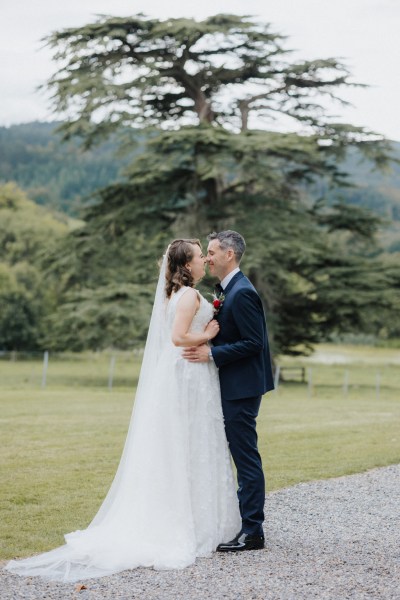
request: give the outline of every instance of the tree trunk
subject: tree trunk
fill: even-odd
[[[241,115],[241,132],[244,132],[248,130],[249,107],[249,106],[248,102],[242,101],[238,104]]]
[[[213,121],[215,117],[215,113],[212,109],[211,104],[200,89],[194,100],[195,104],[195,109],[198,115],[200,123],[205,123],[209,124]]]

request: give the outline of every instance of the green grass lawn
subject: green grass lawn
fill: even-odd
[[[86,527],[93,517],[110,485],[119,461],[130,417],[141,359],[124,353],[117,356],[113,390],[107,389],[109,358],[106,354],[86,355],[57,358],[50,357],[46,389],[41,389],[41,361],[0,361],[0,411],[1,455],[0,498],[1,515],[0,532],[0,558],[28,555],[61,545],[64,533]],[[278,391],[268,394],[263,401],[258,423],[259,441],[269,491],[306,481],[360,472],[371,468],[400,462],[400,384],[399,351],[373,348],[320,346],[315,360],[282,360],[283,365],[305,365],[311,372],[313,387],[289,382],[280,385]],[[338,360],[339,356],[348,363],[327,365],[328,360]],[[380,381],[379,398],[376,389],[377,373]],[[347,393],[343,386],[346,377],[348,382]]]

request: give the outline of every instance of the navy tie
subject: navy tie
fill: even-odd
[[[224,290],[220,283],[217,283],[215,286],[215,291],[218,295],[222,293],[223,293]]]

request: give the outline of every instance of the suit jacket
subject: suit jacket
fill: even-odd
[[[261,395],[274,388],[273,378],[267,332],[264,312],[260,297],[254,287],[240,270],[232,279],[224,291],[225,299],[217,317],[220,327],[220,331],[213,341],[212,355],[216,365],[219,369],[219,374],[222,399],[227,400],[243,399]]]

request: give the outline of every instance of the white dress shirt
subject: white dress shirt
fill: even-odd
[[[240,270],[240,268],[238,267],[234,269],[220,282],[220,284],[224,290],[228,285],[231,280]]]

